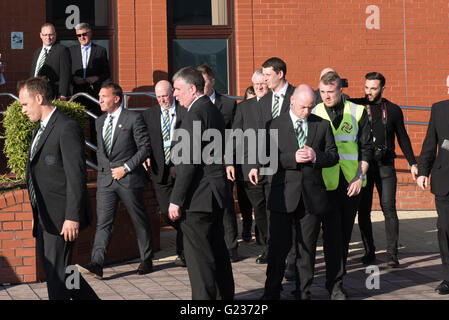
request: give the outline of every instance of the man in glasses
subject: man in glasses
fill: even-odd
[[[30,73],[30,77],[35,77],[42,76],[47,78],[50,84],[52,91],[52,97],[62,100],[66,100],[70,90],[70,70],[71,66],[70,55],[68,48],[60,44],[55,43],[56,41],[56,33],[54,25],[50,23],[46,23],[41,27],[40,36],[42,43],[42,47],[38,48],[34,53]]]

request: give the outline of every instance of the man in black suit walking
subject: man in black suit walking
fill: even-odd
[[[223,210],[232,205],[223,164],[224,144],[224,132],[225,128],[223,118],[217,108],[203,92],[204,88],[204,80],[200,72],[192,67],[185,67],[177,72],[173,77],[174,87],[174,95],[181,105],[189,109],[178,130],[182,133],[182,140],[172,148],[172,158],[176,165],[176,178],[174,188],[170,196],[169,217],[174,221],[181,218],[181,227],[184,237],[184,250],[192,291],[192,299],[207,300],[223,299],[229,300],[234,298],[234,283],[231,263],[224,239],[223,220]],[[202,138],[206,130],[214,136],[212,148]],[[182,159],[177,159],[180,151]],[[203,153],[206,148],[210,151]]]
[[[205,82],[204,89],[204,94],[208,96],[218,109],[223,117],[225,124],[225,129],[231,129],[237,103],[236,101],[220,94],[214,90],[215,81],[214,70],[206,63],[204,63],[196,68],[201,72]],[[237,238],[238,234],[237,220],[234,208],[234,206],[224,209],[223,223],[225,232],[225,240],[229,253],[232,262],[236,262],[240,260],[238,253],[238,242]],[[233,183],[230,181],[226,181],[231,195],[233,194]]]
[[[53,93],[52,97],[62,100],[66,100],[69,95],[70,91],[71,63],[69,49],[62,45],[56,43],[56,33],[54,25],[50,23],[42,24],[40,35],[43,45],[34,52],[30,73],[31,78],[32,77],[44,76],[49,80]]]
[[[277,57],[272,57],[264,62],[262,66],[263,68],[264,79],[268,87],[271,91],[262,98],[258,103],[258,108],[259,114],[257,120],[258,124],[257,129],[268,129],[270,122],[281,114],[289,111],[290,103],[290,98],[295,88],[285,80],[287,69],[285,62]],[[259,163],[252,166],[248,176],[251,183],[248,189],[248,196],[253,206],[255,213],[255,221],[261,236],[261,240],[264,246],[262,254],[256,259],[256,263],[261,264],[267,263],[268,246],[269,236],[269,211],[266,206],[267,199],[270,192],[270,178],[267,176],[260,175],[260,168],[263,166]]]
[[[161,80],[155,86],[155,92],[157,100],[159,104],[148,109],[143,112],[143,117],[148,129],[151,148],[151,154],[144,164],[147,171],[151,169],[151,179],[162,216],[165,222],[177,230],[176,242],[176,252],[178,256],[175,261],[175,265],[186,266],[185,263],[182,235],[182,231],[179,225],[179,221],[173,221],[168,218],[168,211],[170,195],[173,189],[175,178],[175,169],[173,164],[170,159],[170,151],[175,129],[179,127],[183,117],[188,111],[177,104],[173,96],[173,88],[169,81]]]
[[[103,267],[106,253],[112,234],[114,220],[119,200],[122,200],[130,215],[136,232],[141,262],[137,270],[137,275],[149,274],[152,270],[152,260],[153,254],[150,222],[145,210],[143,199],[143,189],[148,180],[148,176],[142,164],[149,156],[150,150],[150,143],[147,129],[141,115],[123,108],[121,104],[123,100],[123,93],[121,87],[114,83],[104,83],[99,94],[101,108],[105,113],[96,120],[97,138],[98,177],[97,182],[97,224],[91,259],[91,263],[81,267],[82,271],[93,273],[98,279],[103,277]]]
[[[52,97],[50,85],[44,78],[32,78],[18,83],[19,98],[22,105],[22,110],[32,122],[40,121],[39,127],[34,131],[26,168],[26,180],[33,213],[33,235],[36,239],[36,246],[42,262],[46,276],[49,300],[88,299],[99,299],[84,279],[80,276],[80,289],[70,291],[66,285],[66,269],[71,263],[74,241],[78,238],[79,232],[91,222],[91,212],[86,183],[87,177],[84,154],[84,139],[81,129],[76,121],[68,117],[51,104]]]
[[[267,206],[270,211],[270,239],[268,255],[267,277],[263,299],[279,299],[285,266],[285,260],[292,244],[292,231],[295,236],[296,247],[296,299],[310,299],[310,287],[313,281],[316,246],[322,216],[328,212],[329,208],[326,190],[320,168],[334,166],[338,161],[338,153],[329,122],[311,114],[311,110],[315,105],[315,95],[313,89],[306,85],[300,85],[291,97],[291,109],[272,121],[270,129],[278,131],[278,147],[279,169],[273,177]]]
[[[432,107],[429,124],[422,148],[418,163],[418,174],[417,183],[423,190],[427,188],[429,175],[431,174],[431,182],[430,180],[431,191],[435,196],[435,201],[438,218],[437,222],[438,236],[438,240],[443,269],[443,281],[439,284],[435,290],[440,294],[449,294],[449,173],[449,99],[435,103]]]

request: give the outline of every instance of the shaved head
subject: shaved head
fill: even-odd
[[[327,67],[328,68],[324,68],[321,72],[320,75],[320,79],[321,79],[323,75],[329,72],[336,72],[333,68]]]
[[[169,109],[172,105],[174,100],[173,95],[173,88],[170,82],[166,80],[162,80],[158,82],[157,82],[155,86],[155,91],[156,97],[160,106],[165,109]]]
[[[298,117],[303,119],[307,117],[311,112],[315,104],[315,92],[310,86],[305,84],[300,84],[295,90],[291,98],[291,109],[294,114]]]

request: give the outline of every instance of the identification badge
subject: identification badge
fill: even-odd
[[[172,147],[171,146],[171,141],[170,140],[166,140],[165,142],[164,140],[164,148]]]
[[[443,144],[442,142],[441,148],[446,150],[449,151],[449,141],[448,139],[444,139]]]

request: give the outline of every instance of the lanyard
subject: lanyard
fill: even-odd
[[[168,133],[169,138],[171,134],[171,129],[172,123],[174,119],[175,114],[173,112],[170,122],[168,126],[165,120],[165,118],[163,114],[161,114],[162,118],[163,124]],[[170,116],[170,111],[169,113],[169,118]]]

